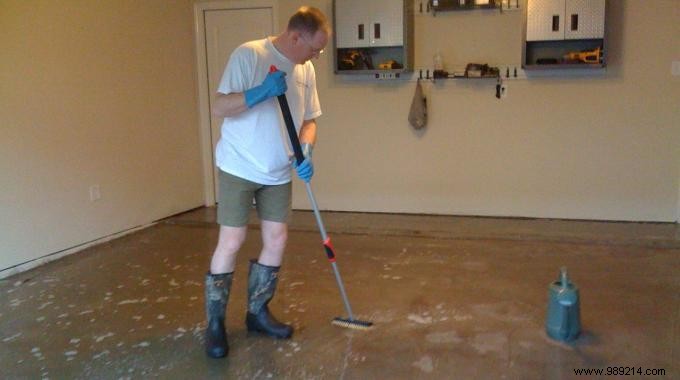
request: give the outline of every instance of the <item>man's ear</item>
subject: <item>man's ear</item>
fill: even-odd
[[[301,32],[294,30],[293,31],[289,31],[291,40],[293,41],[295,45],[297,45],[302,37]]]

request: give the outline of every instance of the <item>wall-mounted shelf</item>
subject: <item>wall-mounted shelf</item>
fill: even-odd
[[[427,13],[431,11],[434,17],[437,12],[460,11],[485,10],[499,10],[501,13],[505,10],[515,10],[519,9],[519,0],[440,0],[428,0],[426,4],[427,8]],[[421,14],[422,12],[422,2],[421,4]]]
[[[419,75],[418,80],[426,80],[436,82],[439,80],[470,80],[474,81],[489,80],[494,80],[495,84],[495,98],[500,99],[504,96],[505,90],[501,73],[497,68],[493,68],[494,70],[489,73],[485,73],[479,76],[473,75],[475,76],[468,75],[467,71],[465,72],[459,72],[449,73],[445,71],[437,70],[433,71],[433,76],[430,76],[430,70],[426,70],[425,78],[423,76],[423,69],[419,70]]]
[[[532,71],[537,70],[545,70],[568,69],[584,69],[588,70],[593,69],[601,69],[605,67],[605,64],[597,64],[575,63],[560,63],[556,64],[543,64],[525,65],[523,69]]]
[[[473,0],[429,0],[430,8],[433,12],[450,11],[462,11],[480,9],[496,9],[497,7],[496,1],[493,0],[489,0],[485,2],[476,2]]]

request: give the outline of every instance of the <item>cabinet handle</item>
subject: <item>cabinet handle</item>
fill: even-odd
[[[571,30],[573,31],[577,31],[578,29],[578,14],[572,14],[571,17]]]
[[[375,23],[374,26],[374,38],[376,39],[380,39],[380,23]]]
[[[363,40],[364,38],[364,24],[358,24],[358,38],[359,40]]]
[[[552,30],[553,32],[557,32],[560,30],[559,27],[560,22],[559,21],[560,18],[559,15],[553,15],[552,18]]]

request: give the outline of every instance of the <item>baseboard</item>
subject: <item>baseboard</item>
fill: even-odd
[[[158,222],[154,222],[146,225],[136,227],[116,233],[91,241],[57,252],[52,253],[42,257],[4,269],[0,270],[0,280],[16,274],[21,273],[64,257],[78,252],[93,246],[107,242],[152,226]]]

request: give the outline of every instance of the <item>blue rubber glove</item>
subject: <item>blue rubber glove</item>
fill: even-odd
[[[305,182],[309,183],[314,173],[314,169],[312,161],[312,152],[313,148],[312,144],[306,143],[301,145],[302,151],[305,158],[302,163],[298,165],[295,157],[293,160],[293,165],[296,171],[299,178]]]
[[[286,93],[287,87],[285,76],[286,76],[285,72],[277,70],[277,71],[268,73],[265,79],[261,85],[249,89],[244,92],[245,102],[248,108],[252,108],[259,103],[271,97],[277,96]]]

